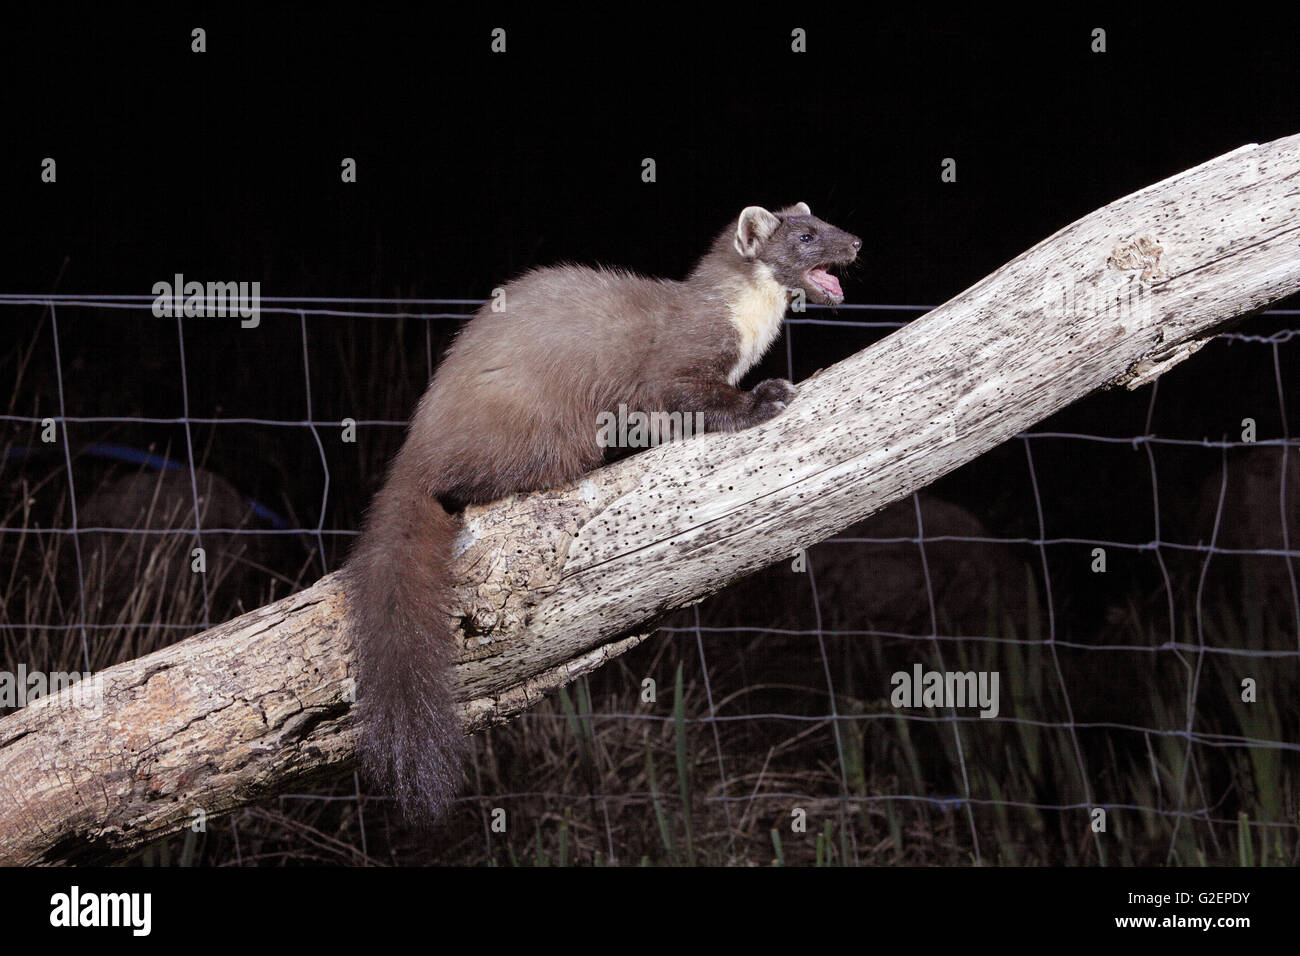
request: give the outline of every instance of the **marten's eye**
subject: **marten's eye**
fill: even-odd
[[[813,241],[813,235],[805,233],[799,236],[799,240],[804,243],[808,243]]]

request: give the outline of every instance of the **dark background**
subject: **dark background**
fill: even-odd
[[[1243,145],[1300,133],[1300,80],[1294,19],[1192,15],[1167,7],[1017,15],[792,7],[779,14],[629,7],[572,14],[521,13],[490,6],[417,13],[376,5],[231,13],[174,6],[99,13],[60,11],[0,31],[0,216],[5,224],[0,293],[144,294],[178,272],[193,280],[260,281],[262,296],[480,298],[526,268],[563,261],[598,262],[678,278],[741,207],[807,201],[818,215],[864,238],[860,263],[843,282],[849,303],[933,305],[952,297],[1042,239],[1106,203]],[[131,311],[59,306],[57,364],[52,315],[40,306],[0,305],[0,395],[11,395],[4,450],[32,451],[2,485],[19,501],[41,467],[50,476],[33,497],[37,525],[66,524],[67,471],[80,488],[94,488],[103,468],[80,450],[104,440],[207,466],[299,527],[344,533],[287,542],[303,552],[272,565],[288,580],[307,561],[301,584],[338,565],[454,321],[266,313],[256,333],[218,319],[178,322]],[[1023,442],[1010,441],[938,483],[937,493],[968,508],[997,539],[1192,543],[1209,536],[1191,518],[1224,460],[1218,449],[1072,441],[1035,440],[1032,483]],[[1036,428],[1098,436],[1238,440],[1243,417],[1255,418],[1261,440],[1289,436],[1300,394],[1297,346],[1219,342],[1143,390],[1097,393]],[[1150,551],[1112,549],[1109,574],[1091,574],[1086,544],[1043,548],[1059,635],[1094,640],[1114,609],[1148,600],[1163,614],[1165,570]],[[797,380],[865,346],[889,330],[795,324],[749,380],[788,374]],[[36,441],[33,421],[64,408],[69,417],[372,421],[354,445],[322,441],[302,425],[69,423],[72,466]],[[1147,676],[1135,669],[1089,683],[1070,674],[1079,698],[1099,697],[1116,682],[1135,699],[1147,694]],[[1296,316],[1260,316],[1240,328],[1260,335],[1297,325]],[[839,318],[906,321],[921,312],[843,312]],[[490,53],[490,29],[508,29],[508,53]],[[794,26],[808,30],[808,54],[789,51]],[[44,157],[58,160],[58,184],[39,181]],[[190,53],[192,27],[207,29],[207,53]],[[358,183],[340,182],[342,158],[358,160]],[[1107,29],[1107,53],[1090,53],[1092,28]],[[200,628],[195,612],[160,641]],[[641,182],[643,158],[657,161],[657,183]],[[940,182],[940,163],[955,158],[957,182]],[[770,625],[780,609],[755,603],[755,614]],[[1037,574],[1040,550],[1025,549]]]
[[[472,19],[443,8],[430,18],[367,5],[346,13],[325,8],[233,14],[165,9],[103,17],[64,13],[35,26],[8,25],[0,44],[0,89],[7,126],[1,173],[8,244],[0,284],[6,291],[49,291],[67,258],[59,291],[140,292],[177,270],[199,278],[261,278],[264,294],[357,294],[376,285],[445,297],[479,297],[522,268],[563,259],[624,264],[653,274],[682,275],[716,229],[744,205],[808,201],[816,212],[864,237],[863,266],[849,301],[938,303],[1047,235],[1111,200],[1248,142],[1263,142],[1300,130],[1300,80],[1293,21],[1147,12],[965,16],[925,9],[879,16],[794,8],[783,14],[659,15],[640,8],[565,16],[476,10]],[[190,54],[189,30],[199,24],[208,31],[208,53]],[[489,30],[508,28],[508,54],[489,53]],[[58,186],[38,181],[44,156],[58,159]],[[938,164],[946,156],[958,161],[958,182],[941,184]],[[338,181],[344,155],[360,163],[357,185]],[[808,54],[790,53],[790,28],[808,30]],[[1107,29],[1108,53],[1088,52],[1094,26]],[[658,161],[658,183],[640,182],[640,160]]]
[[[481,297],[527,267],[567,260],[622,265],[655,275],[682,276],[720,226],[746,205],[808,201],[816,213],[864,237],[863,255],[845,283],[849,303],[938,304],[1053,232],[1105,203],[1237,147],[1300,132],[1299,77],[1292,21],[1117,11],[1010,16],[913,10],[876,17],[814,8],[780,15],[595,11],[577,17],[484,10],[427,16],[373,6],[348,12],[312,9],[234,14],[169,7],[108,17],[65,13],[5,31],[0,79],[9,139],[0,156],[7,243],[0,274],[3,292],[148,293],[159,279],[261,280],[263,296]],[[182,416],[280,418],[320,420],[405,420],[455,322],[310,317],[306,377],[300,317],[268,315],[253,336],[226,322],[185,324],[188,388],[182,393],[177,323],[138,313],[64,309],[60,318],[68,415]],[[358,447],[326,443],[333,483],[327,496],[315,440],[306,430],[222,425],[199,437],[217,466],[247,493],[312,527],[352,529],[401,433],[377,426]],[[1161,381],[1162,396],[1102,393],[1056,416],[1043,427],[1112,436],[1225,437],[1253,416],[1263,439],[1286,434],[1269,350],[1259,347]],[[1048,533],[1124,540],[1153,538],[1146,460],[1127,449],[1040,442],[1040,477],[1051,496]],[[1037,533],[1020,448],[1009,448],[1010,472],[994,453],[951,477],[943,489],[1010,534]],[[872,342],[881,330],[800,326],[750,375],[806,375]],[[111,435],[71,427],[75,441],[114,439],[177,452],[178,428],[119,429]],[[51,342],[38,342],[26,381],[50,404],[55,393]],[[1164,463],[1182,496],[1219,462],[1205,454]],[[38,329],[38,308],[4,314],[15,345]],[[1128,487],[1098,516],[1077,487]],[[808,54],[789,52],[792,25],[808,30]],[[490,53],[490,29],[508,28],[508,53]],[[39,182],[42,157],[57,158],[58,184]],[[205,26],[208,53],[190,53],[190,29]],[[339,182],[342,157],[358,160],[358,183]],[[918,313],[843,313],[842,317],[905,320]],[[1093,27],[1107,29],[1107,53],[1090,53]],[[642,158],[656,159],[658,182],[641,182]],[[939,181],[943,158],[957,160],[957,182]],[[1278,320],[1253,319],[1252,331],[1272,331]],[[385,343],[400,361],[376,359]],[[1179,491],[1162,503],[1176,514]]]

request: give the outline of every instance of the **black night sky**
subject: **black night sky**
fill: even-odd
[[[411,295],[477,298],[525,267],[563,260],[598,261],[670,276],[682,275],[718,227],[745,205],[808,201],[820,215],[864,237],[863,266],[848,287],[849,302],[936,303],[953,295],[1050,233],[1106,202],[1247,142],[1270,140],[1300,130],[1300,75],[1293,31],[1281,23],[1219,17],[1173,25],[1154,13],[1004,16],[925,12],[877,18],[793,7],[785,14],[674,17],[611,10],[575,17],[494,9],[424,17],[380,7],[245,16],[168,6],[155,13],[111,17],[66,14],[4,31],[0,77],[7,141],[0,153],[7,246],[0,286],[10,292],[49,292],[62,269],[59,292],[139,293],[170,273],[263,281],[263,295]],[[958,160],[958,183],[940,183],[939,164],[946,156]],[[40,161],[57,158],[58,185],[40,183]],[[358,183],[340,183],[342,157],[358,160]],[[190,29],[207,29],[207,53],[190,53]],[[490,52],[490,30],[507,28],[507,53]],[[1091,29],[1107,29],[1107,53],[1090,53]],[[808,53],[789,50],[794,27],[807,30]],[[641,160],[657,161],[657,183],[641,182]]]

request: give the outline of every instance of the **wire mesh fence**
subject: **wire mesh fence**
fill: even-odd
[[[1295,565],[1298,479],[1286,414],[1295,309],[1267,312],[1277,331],[1224,333],[1218,347],[1263,350],[1272,368],[1279,426],[1274,434],[1209,439],[1156,434],[1160,382],[1148,389],[1144,427],[1136,434],[1106,435],[1070,430],[1026,431],[1001,450],[1018,452],[1020,534],[996,534],[914,495],[886,525],[865,523],[794,557],[797,570],[783,567],[673,617],[662,630],[680,643],[674,709],[635,707],[635,674],[609,676],[634,690],[601,709],[586,678],[555,714],[518,720],[560,719],[589,750],[602,747],[591,727],[659,727],[665,733],[696,733],[711,783],[701,795],[686,788],[703,764],[678,756],[676,793],[650,765],[611,790],[608,775],[576,787],[504,791],[486,786],[479,745],[463,805],[481,818],[488,855],[493,855],[492,808],[531,797],[588,807],[606,860],[623,858],[611,821],[622,805],[675,806],[691,843],[690,803],[720,811],[725,843],[760,816],[780,853],[790,814],[814,805],[828,826],[816,851],[854,862],[900,860],[924,817],[908,816],[913,804],[943,816],[958,858],[977,863],[1033,860],[1032,844],[1049,830],[1067,844],[1066,860],[1138,862],[1236,858],[1295,863],[1300,847],[1296,784],[1296,659],[1300,657],[1300,596]],[[6,421],[5,469],[22,480],[22,500],[61,499],[34,520],[13,505],[0,528],[0,546],[12,557],[26,540],[66,542],[71,549],[39,573],[75,581],[68,600],[20,600],[12,582],[0,624],[6,658],[59,657],[59,634],[72,637],[78,664],[89,672],[135,647],[140,632],[159,632],[168,643],[219,622],[210,570],[188,576],[197,613],[182,621],[141,601],[128,616],[106,617],[101,593],[114,574],[144,573],[104,546],[105,540],[177,541],[166,560],[184,562],[251,541],[276,538],[304,549],[307,579],[335,569],[354,529],[329,522],[340,492],[331,462],[336,436],[349,427],[371,434],[405,428],[405,418],[336,418],[319,411],[334,383],[322,372],[314,326],[331,318],[423,324],[425,376],[436,368],[434,325],[468,319],[481,299],[262,298],[262,314],[295,326],[298,348],[281,360],[303,382],[301,416],[195,414],[191,402],[194,324],[213,320],[152,316],[153,296],[2,295],[0,305],[48,320],[48,354],[36,355],[39,335],[13,365],[20,372]],[[141,375],[173,378],[178,415],[132,415],[70,407],[70,366],[67,316],[83,321],[102,312],[174,327],[176,355]],[[1146,511],[1152,533],[1127,537],[1051,533],[1053,502],[1040,475],[1045,459],[1068,471],[1072,457],[1106,448],[1142,454],[1146,487],[1126,495],[1125,514]],[[222,461],[204,457],[199,432],[242,426],[296,433],[308,440],[294,467],[315,473],[316,507],[285,510],[229,487],[230,510],[214,509]],[[1010,679],[1008,705],[993,716],[959,712],[958,706],[892,706],[889,675],[906,674],[909,663],[938,673],[997,672]],[[116,522],[78,463],[89,458],[155,476],[154,505],[164,475],[187,501],[180,519]],[[1079,612],[1078,572],[1061,573],[1062,553],[1100,566],[1117,554],[1147,563],[1156,585],[1128,595],[1130,614],[1110,596],[1105,620]],[[796,338],[822,330],[882,335],[928,306],[864,305],[792,316],[784,342],[788,378],[796,379]],[[1188,512],[1199,491],[1160,475],[1162,453],[1212,456],[1219,477],[1206,539],[1166,537],[1166,512]],[[1026,582],[1015,598],[978,588],[968,601],[988,622],[982,629],[947,604],[953,580],[972,564],[995,563],[994,549],[1009,549],[1008,578]],[[817,672],[820,709],[773,707],[783,696],[754,692],[793,649]],[[767,773],[776,750],[787,760],[803,734],[821,734],[829,790],[801,791],[799,772]],[[898,587],[908,612],[892,617],[860,594],[899,584],[877,570],[887,547],[915,565],[914,584]],[[362,856],[369,853],[362,781],[349,788],[281,796],[278,805],[351,803]],[[112,440],[116,428],[175,429],[175,451],[146,450]],[[29,488],[41,446],[57,457],[65,493]],[[850,819],[873,811],[893,855],[880,856]],[[48,364],[54,408],[22,383],[22,369]],[[1208,570],[1254,560],[1229,592],[1214,591]],[[1168,849],[1127,852],[1106,836],[1117,828]],[[779,746],[745,736],[761,724],[792,728]],[[1250,518],[1228,496],[1229,476],[1246,479]],[[686,713],[685,666],[698,682],[698,712]],[[786,602],[783,582],[794,582],[806,597]],[[1249,453],[1250,467],[1229,466],[1237,453]],[[1107,701],[1109,678],[1126,686]],[[166,576],[148,579],[168,589],[180,586]],[[97,632],[121,646],[104,648]]]

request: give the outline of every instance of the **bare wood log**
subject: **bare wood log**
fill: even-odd
[[[738,435],[708,435],[647,451],[557,491],[510,499],[468,512],[459,557],[458,621],[463,644],[455,676],[471,730],[502,720],[642,640],[654,617],[820,540],[923,486],[1101,386],[1144,384],[1179,362],[1232,320],[1300,289],[1300,135],[1238,150],[1121,199],[1068,226],[934,311],[807,382],[788,412],[758,428]],[[97,708],[75,705],[68,690],[0,720],[0,863],[91,860],[134,848],[187,826],[196,810],[212,816],[351,766],[355,736],[349,718],[351,651],[337,579],[329,575],[308,589],[171,647],[96,674]]]

